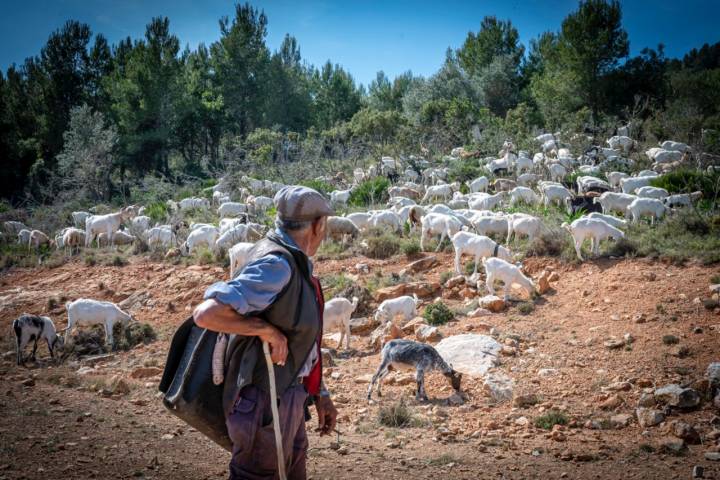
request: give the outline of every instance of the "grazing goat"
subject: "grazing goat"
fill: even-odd
[[[23,245],[29,245],[30,238],[32,231],[27,229],[23,229],[18,232],[17,236],[17,240],[18,244]]]
[[[213,249],[219,235],[219,231],[217,227],[211,226],[205,226],[192,230],[188,236],[183,246],[184,253],[190,255],[199,245],[206,245],[209,249]]]
[[[133,218],[131,222],[131,229],[135,232],[141,233],[147,231],[150,227],[151,218],[147,216],[138,216]]]
[[[443,199],[441,200],[446,201],[453,196],[453,192],[459,190],[459,186],[456,182],[455,184],[449,184],[429,186],[426,190],[425,195],[421,198],[421,203],[426,203],[430,200]]]
[[[243,203],[235,202],[224,202],[219,206],[218,210],[218,214],[220,218],[231,217],[236,217],[241,215],[247,213],[248,209],[247,205]]]
[[[440,235],[440,239],[438,243],[436,251],[439,251],[445,238],[449,238],[462,229],[462,223],[457,217],[440,213],[430,213],[421,218],[421,232],[420,247],[421,251],[425,251],[424,248],[425,240],[430,238],[436,235]]]
[[[667,208],[661,200],[650,198],[636,198],[627,208],[627,215],[631,223],[636,223],[644,216],[649,216],[651,219],[651,224],[663,217]]]
[[[349,235],[353,241],[356,239],[359,233],[358,227],[350,220],[348,218],[335,216],[329,216],[327,220],[326,229],[326,239],[336,239],[339,237],[342,243],[344,244],[347,236]]]
[[[338,342],[338,349],[342,346],[343,337],[345,340],[345,348],[350,349],[350,319],[358,304],[359,298],[353,297],[352,302],[343,297],[337,297],[325,303],[323,317],[323,327],[325,332],[336,330],[340,331],[340,338]]]
[[[145,235],[148,246],[151,250],[158,246],[169,247],[176,245],[177,241],[176,235],[172,228],[168,225],[154,227],[147,231]]]
[[[549,184],[541,187],[541,192],[544,206],[548,208],[551,204],[558,203],[561,207],[566,202],[568,198],[572,198],[572,194],[565,186]]]
[[[556,163],[549,166],[548,168],[551,181],[561,182],[567,174],[567,170],[562,164]]]
[[[469,188],[471,193],[482,192],[487,192],[489,186],[489,182],[488,177],[482,176],[475,179],[469,184]]]
[[[628,194],[632,194],[638,188],[650,185],[650,181],[655,177],[628,177],[620,180],[620,185],[623,193]]]
[[[54,352],[57,348],[62,348],[64,344],[63,338],[58,335],[54,324],[49,317],[33,315],[25,313],[13,321],[12,325],[16,339],[16,357],[17,365],[22,365],[25,361],[22,353],[24,349],[30,341],[34,341],[31,359],[35,361],[38,340],[43,339],[46,341],[51,358],[55,359]]]
[[[85,242],[85,246],[89,247],[94,239],[102,232],[106,232],[110,245],[114,245],[113,240],[114,233],[118,231],[121,224],[125,221],[136,216],[136,209],[132,206],[128,206],[117,212],[104,215],[93,215],[87,218],[85,224],[85,231],[86,235]]]
[[[62,234],[62,247],[65,249],[70,249],[70,253],[72,254],[74,249],[76,252],[81,246],[85,244],[85,232],[77,228],[69,228],[64,230]]]
[[[380,321],[383,323],[392,322],[397,315],[402,315],[404,320],[407,321],[415,317],[418,305],[421,303],[416,294],[412,296],[402,296],[391,299],[387,299],[380,304],[374,316],[375,320]]]
[[[638,197],[630,194],[610,192],[605,192],[599,197],[593,198],[593,203],[601,205],[603,214],[606,214],[614,212],[625,214],[628,206]]]
[[[210,204],[208,199],[204,198],[192,197],[191,197],[180,200],[179,205],[180,211],[184,211],[192,209],[205,209],[209,208]]]
[[[352,192],[352,188],[347,190],[335,190],[330,193],[330,202],[334,205],[346,205],[350,198]]]
[[[616,188],[620,186],[621,179],[630,177],[627,173],[615,171],[605,173],[611,187]]]
[[[531,297],[536,292],[535,287],[532,281],[522,273],[519,267],[499,258],[491,257],[493,258],[484,258],[482,261],[486,274],[486,286],[490,294],[495,295],[494,283],[496,279],[503,281],[504,299],[508,300],[510,290],[513,283],[517,284]]]
[[[373,228],[381,228],[386,227],[390,229],[390,231],[400,233],[402,230],[402,223],[398,214],[391,210],[380,210],[382,211],[377,211],[372,214],[368,222],[369,226]]]
[[[639,188],[635,190],[635,194],[639,197],[646,198],[653,198],[657,199],[662,200],[669,196],[669,192],[665,189],[656,187],[649,186],[645,186]]]
[[[65,331],[65,342],[68,339],[71,332],[76,326],[85,325],[103,325],[105,329],[105,340],[107,345],[113,346],[113,328],[116,323],[120,322],[124,329],[132,319],[133,320],[132,316],[122,311],[118,306],[111,302],[80,298],[72,302],[67,302],[65,306],[67,311],[68,319],[68,325]]]
[[[702,192],[698,191],[688,194],[677,194],[668,196],[664,200],[665,205],[670,208],[675,207],[688,207],[692,206],[692,202],[699,200],[702,196]]]
[[[505,216],[499,215],[476,215],[470,219],[475,231],[480,235],[489,236],[496,234],[504,239],[506,237],[508,230],[508,220]]]
[[[424,380],[424,374],[434,370],[439,371],[448,378],[452,387],[456,392],[460,392],[462,375],[445,362],[435,348],[430,345],[409,340],[401,339],[394,339],[385,344],[381,353],[381,362],[377,371],[373,376],[368,389],[367,397],[370,402],[373,387],[377,381],[377,396],[381,398],[381,383],[391,370],[415,370],[417,386],[416,399],[423,402],[428,400],[425,389]]]
[[[542,227],[542,223],[540,219],[526,214],[517,213],[508,216],[508,234],[506,243],[508,244],[515,233],[515,240],[521,235],[528,236],[528,241],[532,241],[539,233]]]
[[[37,230],[32,230],[28,239],[28,249],[32,248],[37,249],[42,245],[51,245],[51,240],[46,234],[41,231]]]
[[[237,243],[242,242],[247,242],[251,237],[256,239],[261,237],[260,233],[251,227],[245,224],[239,224],[219,235],[215,243],[215,250],[219,252],[223,252],[227,250]]]
[[[369,221],[372,215],[373,214],[362,212],[353,213],[349,214],[345,217],[349,220],[361,231],[366,230],[369,226]]]
[[[592,218],[584,217],[574,221],[570,224],[564,223],[561,226],[569,231],[574,241],[574,246],[579,260],[584,261],[581,253],[581,249],[583,242],[590,237],[591,243],[591,252],[595,255],[599,255],[599,249],[600,241],[608,238],[617,239],[624,238],[624,232],[604,221],[598,218]]]
[[[525,203],[529,205],[535,205],[540,203],[541,199],[533,190],[527,187],[518,186],[510,191],[510,199],[509,203],[511,207],[518,203]]]
[[[121,230],[116,232],[113,236],[113,241],[115,245],[128,245],[133,243],[136,239],[136,237],[124,231]],[[97,240],[99,248],[100,247],[108,245],[108,238],[106,232],[99,233]]]
[[[474,265],[473,276],[477,271],[480,258],[493,257],[497,257],[502,258],[508,261],[512,261],[512,254],[509,250],[486,236],[474,234],[470,232],[461,231],[452,236],[452,241],[455,252],[455,272],[461,275],[460,262],[462,255],[466,254],[474,256]]]

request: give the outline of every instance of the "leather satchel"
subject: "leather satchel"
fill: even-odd
[[[223,385],[215,385],[213,381],[212,358],[218,333],[197,326],[191,316],[178,328],[172,339],[159,390],[164,393],[163,402],[166,408],[172,413],[228,451],[232,451],[232,444],[227,431],[223,406]]]

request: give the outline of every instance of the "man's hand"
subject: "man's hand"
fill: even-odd
[[[337,415],[338,413],[330,397],[320,396],[315,396],[315,403],[318,416],[319,430],[321,436],[330,434],[335,430]]]
[[[275,327],[266,322],[266,331],[258,335],[263,342],[268,342],[269,346],[270,346],[271,356],[273,363],[283,366],[287,358],[288,352],[287,339],[284,334]]]
[[[264,320],[257,317],[246,317],[238,313],[230,306],[213,299],[209,299],[198,305],[193,312],[194,321],[199,327],[218,332],[249,336],[258,336],[261,341],[269,343],[272,361],[276,364],[284,365],[288,354],[287,340],[283,333],[275,327]]]

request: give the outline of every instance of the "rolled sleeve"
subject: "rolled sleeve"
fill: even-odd
[[[213,299],[230,306],[241,315],[264,310],[274,302],[277,296],[289,282],[291,275],[291,268],[287,261],[282,256],[274,255],[268,255],[250,263],[233,279],[227,282],[217,282],[209,287],[205,292],[204,299]]]

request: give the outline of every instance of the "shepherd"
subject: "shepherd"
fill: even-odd
[[[233,445],[229,471],[229,479],[278,479],[280,470],[276,453],[283,452],[285,470],[288,479],[305,479],[308,441],[304,422],[310,418],[308,405],[315,404],[320,435],[330,434],[335,428],[337,411],[323,382],[321,346],[324,299],[319,279],[313,275],[313,265],[310,259],[316,252],[325,236],[327,216],[335,215],[328,202],[318,191],[302,186],[287,186],[275,195],[274,201],[277,212],[276,229],[255,245],[250,254],[250,261],[229,282],[217,282],[206,290],[203,301],[193,312],[194,321],[199,327],[231,335],[226,352],[225,368],[224,407],[227,430]],[[270,377],[263,354],[263,342],[268,344],[273,365],[277,398],[271,398]],[[282,440],[282,449],[276,449],[271,403],[276,401]]]

